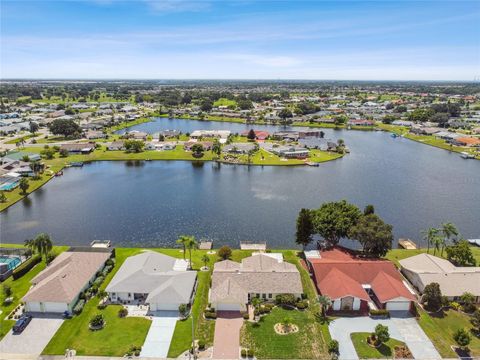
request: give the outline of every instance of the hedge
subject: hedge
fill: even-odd
[[[388,310],[384,309],[380,309],[376,310],[370,310],[369,313],[372,316],[387,316],[387,318],[390,314],[390,312]]]
[[[29,259],[23,263],[13,271],[12,276],[14,280],[15,280],[23,276],[37,264],[41,262],[42,258],[41,256],[37,254]]]
[[[73,313],[77,315],[81,313],[85,304],[85,300],[81,299],[80,299],[75,306],[73,310]]]

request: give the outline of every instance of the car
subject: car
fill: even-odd
[[[14,334],[18,334],[22,332],[30,322],[32,320],[32,316],[30,315],[24,315],[19,319],[18,319],[13,327],[13,332]]]

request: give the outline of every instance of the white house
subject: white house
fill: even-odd
[[[106,289],[109,295],[110,301],[125,304],[148,304],[151,311],[164,310],[178,310],[180,304],[187,304],[192,302],[196,283],[196,271],[187,271],[188,263],[184,260],[175,258],[153,251],[146,251],[140,254],[130,257],[124,262],[109,284]]]

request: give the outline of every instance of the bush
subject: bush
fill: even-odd
[[[204,340],[199,340],[198,343],[198,348],[199,350],[203,350],[205,349],[205,345],[206,345]]]
[[[115,260],[111,258],[110,258],[106,261],[105,265],[107,266],[111,266],[112,268],[115,264]]]
[[[67,157],[68,157],[69,153],[68,154],[68,150],[64,149],[60,149],[59,152],[60,157],[64,158]]]
[[[301,300],[296,303],[296,307],[300,310],[304,310],[304,309],[308,308],[308,301],[304,300]]]
[[[92,327],[100,327],[104,325],[105,319],[104,321],[104,316],[101,314],[95,314],[91,319],[89,323]]]
[[[205,318],[210,319],[216,319],[217,317],[217,316],[216,312],[212,311],[205,311],[204,316],[205,314]]]
[[[378,324],[375,328],[375,333],[374,333],[376,337],[380,343],[384,343],[388,341],[390,338],[389,331],[388,327],[381,324]]]
[[[249,318],[249,314],[245,312],[245,313],[242,314],[242,316],[244,320],[248,320]]]
[[[23,276],[37,264],[42,260],[41,256],[37,254],[29,259],[23,263],[13,271],[12,276],[14,280],[15,280]]]
[[[460,310],[461,306],[458,302],[451,301],[453,302],[450,303],[450,307],[455,310],[457,311]]]
[[[97,307],[98,310],[104,310],[107,306],[107,304],[105,303],[101,303],[103,304],[98,304]]]
[[[245,358],[247,355],[247,350],[242,348],[241,351],[241,357]]]
[[[226,260],[230,258],[232,254],[232,251],[230,247],[226,246],[222,246],[219,250],[218,252],[218,256],[223,260]]]
[[[80,299],[77,303],[73,309],[73,312],[75,315],[79,315],[83,310],[85,304],[85,300],[84,299]]]
[[[254,357],[254,350],[252,349],[248,349],[247,352],[247,356],[251,358]]]
[[[186,304],[180,304],[178,309],[181,316],[185,318],[186,317],[188,316],[188,305]]]
[[[294,295],[292,294],[280,294],[276,296],[275,301],[277,305],[288,305],[293,306],[296,304],[296,300]]]
[[[46,254],[46,263],[49,264],[55,259],[56,255],[55,253],[50,252]]]
[[[119,309],[118,313],[118,317],[123,318],[127,316],[128,315],[128,311],[127,309],[122,307],[123,308]]]
[[[458,345],[463,348],[465,348],[470,344],[471,338],[468,332],[464,329],[459,329],[454,333],[453,338]]]
[[[373,309],[369,311],[370,316],[384,316],[389,317],[390,315],[389,311],[385,309],[382,309],[374,310]]]
[[[10,297],[12,295],[12,291],[11,287],[7,284],[3,284],[2,289],[5,299],[6,298]]]
[[[328,352],[331,354],[339,354],[339,344],[337,340],[333,340],[332,338],[328,344]]]
[[[100,276],[96,278],[93,284],[99,286],[101,285],[104,280],[104,277],[102,276]]]

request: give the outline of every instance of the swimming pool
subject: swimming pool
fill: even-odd
[[[0,191],[8,191],[12,190],[17,187],[19,183],[17,182],[7,182],[0,185]]]
[[[8,269],[13,270],[18,266],[21,264],[21,259],[17,257],[14,257],[0,256],[0,263],[5,263],[8,265]]]

